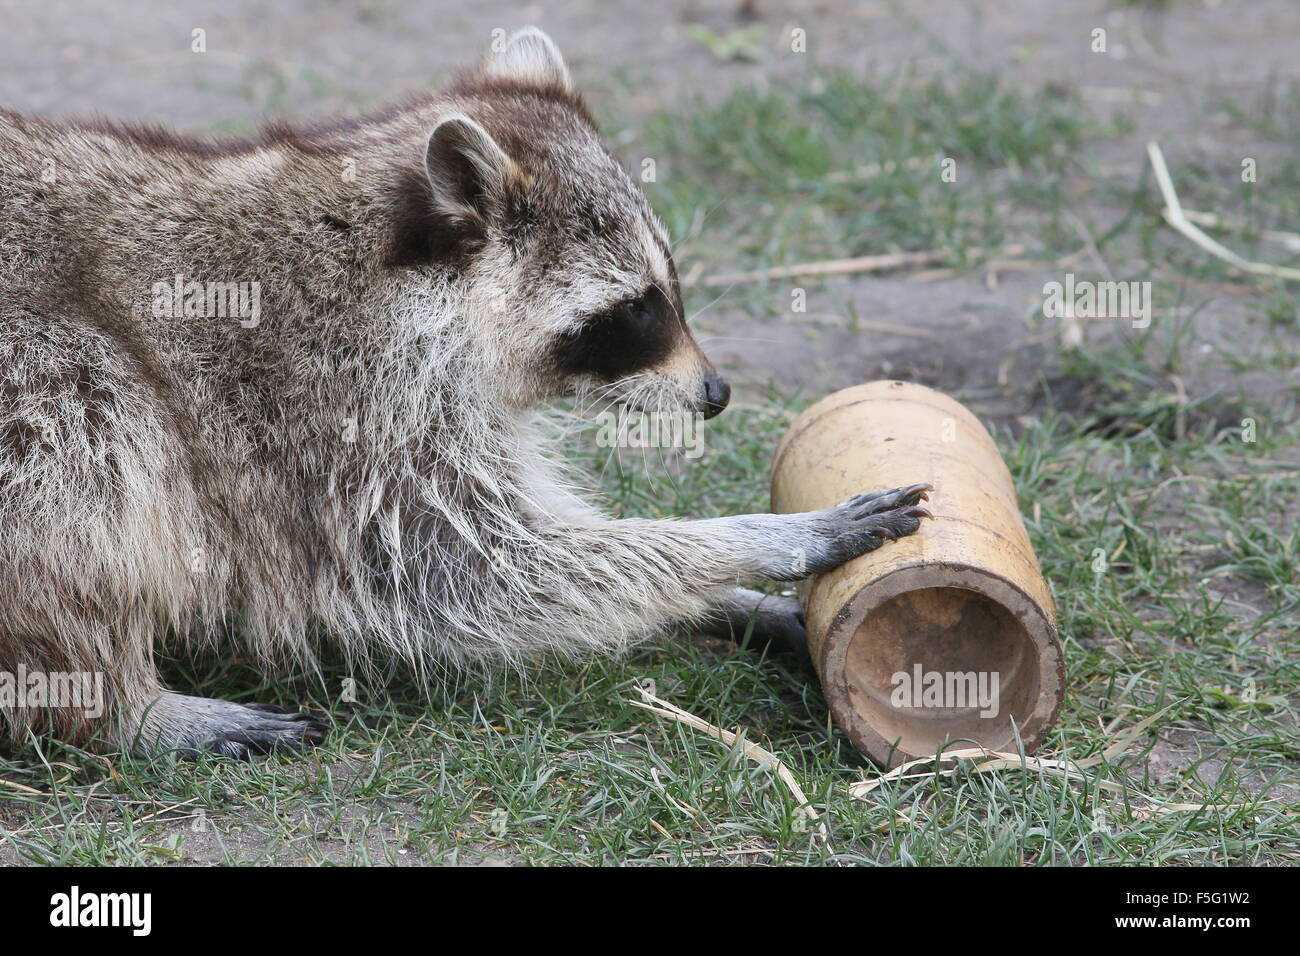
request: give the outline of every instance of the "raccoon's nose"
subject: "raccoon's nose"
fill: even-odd
[[[706,419],[713,417],[720,413],[728,404],[731,392],[730,385],[715,372],[711,368],[706,374],[704,382],[704,400],[702,412]]]

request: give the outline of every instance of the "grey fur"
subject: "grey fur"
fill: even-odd
[[[655,410],[699,411],[712,369],[681,322],[666,358],[615,381],[557,374],[545,356],[588,317],[652,284],[665,290],[680,320],[680,297],[664,231],[633,182],[599,143],[552,42],[529,30],[443,93],[364,121],[302,132],[277,128],[253,144],[197,142],[156,130],[64,123],[0,112],[0,670],[102,672],[109,700],[105,717],[13,707],[0,713],[3,734],[19,740],[30,730],[148,753],[206,748],[237,755],[312,742],[320,728],[306,720],[166,692],[154,671],[154,645],[168,633],[188,647],[236,646],[264,667],[313,667],[325,634],[361,669],[395,660],[429,676],[436,668],[528,663],[540,653],[613,653],[682,621],[716,620],[718,607],[737,607],[737,583],[758,576],[787,580],[828,569],[918,525],[920,489],[806,515],[757,515],[696,521],[607,519],[584,503],[544,452],[531,408],[563,393]],[[156,284],[185,281],[258,284],[258,321],[159,314]]]

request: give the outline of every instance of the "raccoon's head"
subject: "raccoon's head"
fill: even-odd
[[[555,44],[536,28],[526,28],[454,84],[427,142],[423,171],[432,190],[439,249],[454,256],[473,309],[474,332],[490,344],[497,370],[510,384],[510,400],[525,403],[567,394],[659,412],[718,414],[729,401],[730,389],[697,345],[686,322],[677,275],[665,229],[632,179],[602,146]]]

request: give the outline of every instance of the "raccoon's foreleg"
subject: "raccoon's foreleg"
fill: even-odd
[[[801,628],[792,601],[775,599],[765,606],[755,593],[737,589],[742,581],[761,577],[788,582],[828,571],[891,540],[913,533],[929,513],[917,504],[931,488],[926,484],[855,497],[832,508],[801,514],[758,514],[699,520],[655,520],[633,519],[553,527],[553,546],[539,549],[551,564],[545,570],[534,565],[526,578],[546,582],[545,600],[536,602],[529,628],[530,636],[542,645],[575,649],[619,649],[635,638],[691,622],[739,629],[742,636],[750,614],[757,610],[764,625],[795,649]],[[523,603],[516,601],[500,613],[503,623],[518,618]]]
[[[822,573],[858,555],[874,549],[886,540],[912,533],[929,513],[917,505],[932,488],[926,484],[858,496],[828,511],[794,516],[818,540],[800,544],[788,539],[779,549],[795,557],[789,568],[780,556],[761,573],[780,580]],[[712,602],[709,612],[694,622],[695,626],[742,642],[748,633],[751,645],[806,660],[807,640],[804,616],[798,601],[790,597],[765,594],[745,588],[734,588]],[[764,547],[771,547],[771,539],[800,533],[790,528],[760,528],[770,516],[747,516],[744,520]]]
[[[780,581],[793,581],[830,571],[846,562],[879,547],[886,541],[909,535],[918,529],[921,519],[931,515],[919,504],[933,488],[926,483],[906,487],[855,496],[831,508],[813,512],[782,515],[760,514],[687,522],[692,531],[716,536],[726,549],[738,549],[743,558],[737,571]]]

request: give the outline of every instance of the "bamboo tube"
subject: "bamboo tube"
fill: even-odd
[[[836,392],[801,414],[779,444],[773,468],[772,505],[777,514],[824,509],[859,493],[927,482],[935,487],[926,506],[934,515],[915,532],[801,585],[810,652],[834,718],[859,750],[886,767],[937,752],[946,742],[969,741],[993,750],[1017,750],[1017,736],[1031,753],[1051,728],[1060,709],[1064,663],[1056,631],[1054,606],[1020,516],[1012,479],[990,435],[972,413],[949,397],[918,384],[880,380]]]

